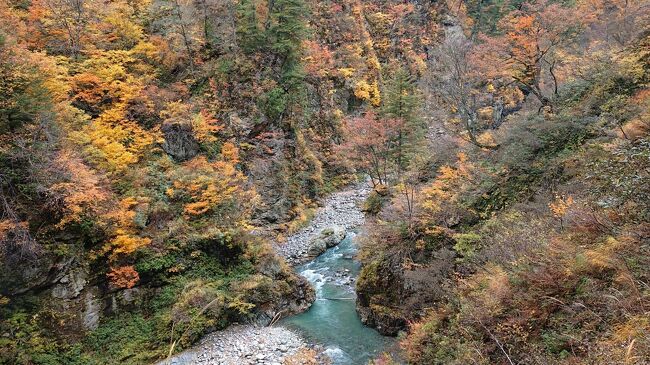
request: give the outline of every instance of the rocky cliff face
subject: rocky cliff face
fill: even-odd
[[[357,311],[363,323],[376,329],[384,335],[395,336],[401,331],[406,329],[408,322],[421,316],[424,310],[433,303],[444,303],[451,287],[452,275],[454,271],[457,254],[452,250],[451,241],[441,247],[425,252],[405,260],[389,252],[366,263],[357,282]]]
[[[15,298],[27,295],[40,298],[43,305],[42,311],[58,319],[57,331],[68,336],[77,337],[87,331],[96,329],[101,319],[108,315],[131,309],[142,297],[151,291],[145,287],[109,291],[102,275],[92,271],[87,260],[82,257],[75,257],[57,258],[53,256],[48,258],[42,257],[39,265],[35,267],[29,266],[20,273],[4,272],[13,278],[12,285],[4,288],[3,294]]]

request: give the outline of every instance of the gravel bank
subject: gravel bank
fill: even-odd
[[[294,266],[304,263],[309,260],[308,249],[311,242],[323,229],[334,226],[342,227],[343,229],[348,230],[358,227],[364,222],[364,216],[361,210],[361,205],[372,189],[364,183],[333,194],[324,201],[323,207],[319,208],[309,225],[296,233],[287,238],[285,242],[276,243],[276,251],[285,258],[288,263]]]
[[[299,350],[309,348],[306,342],[292,331],[281,327],[258,327],[237,325],[230,327],[223,331],[216,332],[206,336],[198,345],[167,360],[161,361],[156,365],[181,365],[200,364],[221,365],[278,365],[283,364],[286,357],[296,354]]]

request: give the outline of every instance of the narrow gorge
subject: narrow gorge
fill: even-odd
[[[308,280],[315,290],[315,297],[311,306],[304,312],[277,320],[283,314],[278,312],[278,317],[265,316],[266,320],[246,325],[235,325],[223,331],[208,335],[196,346],[159,363],[163,365],[216,364],[223,365],[256,364],[277,365],[304,350],[313,350],[322,364],[345,365],[362,364],[378,356],[394,343],[394,339],[380,335],[377,331],[363,325],[356,311],[355,283],[361,266],[355,258],[358,250],[356,239],[365,220],[361,208],[371,189],[366,182],[333,194],[326,199],[305,228],[290,236],[283,242],[276,243],[275,248],[295,269],[297,273]]]
[[[650,0],[0,0],[0,365],[647,365],[650,358]]]

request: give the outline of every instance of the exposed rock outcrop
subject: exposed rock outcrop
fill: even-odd
[[[161,145],[164,151],[178,161],[184,161],[190,159],[198,154],[199,150],[199,145],[194,136],[191,125],[183,123],[166,123],[162,126],[165,142]]]
[[[329,248],[333,247],[337,245],[345,238],[346,234],[345,230],[339,226],[332,226],[322,230],[319,235],[314,238],[310,241],[308,251],[307,249],[307,254],[312,257],[316,257],[323,253]]]
[[[357,311],[363,323],[376,329],[384,335],[394,336],[406,328],[408,321],[418,318],[424,311],[424,307],[433,303],[442,303],[447,295],[454,270],[456,257],[456,252],[445,245],[420,257],[413,257],[417,264],[407,268],[397,257],[381,257],[365,265],[357,282]]]

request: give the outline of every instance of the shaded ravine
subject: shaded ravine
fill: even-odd
[[[286,242],[276,244],[276,251],[296,268],[297,273],[309,280],[316,290],[316,300],[308,311],[285,318],[271,327],[258,327],[251,325],[238,325],[207,335],[198,345],[158,364],[267,364],[272,365],[281,364],[286,357],[306,348],[314,348],[335,365],[361,365],[376,356],[394,340],[382,336],[373,329],[363,325],[356,313],[355,304],[356,295],[354,289],[356,278],[360,270],[360,265],[354,258],[358,249],[355,240],[356,232],[365,220],[360,207],[370,190],[366,184],[360,184],[346,190],[335,193],[326,199],[308,226],[287,238]],[[333,227],[343,228],[347,234],[339,245],[329,249],[312,261],[308,256],[310,243],[324,230]]]

